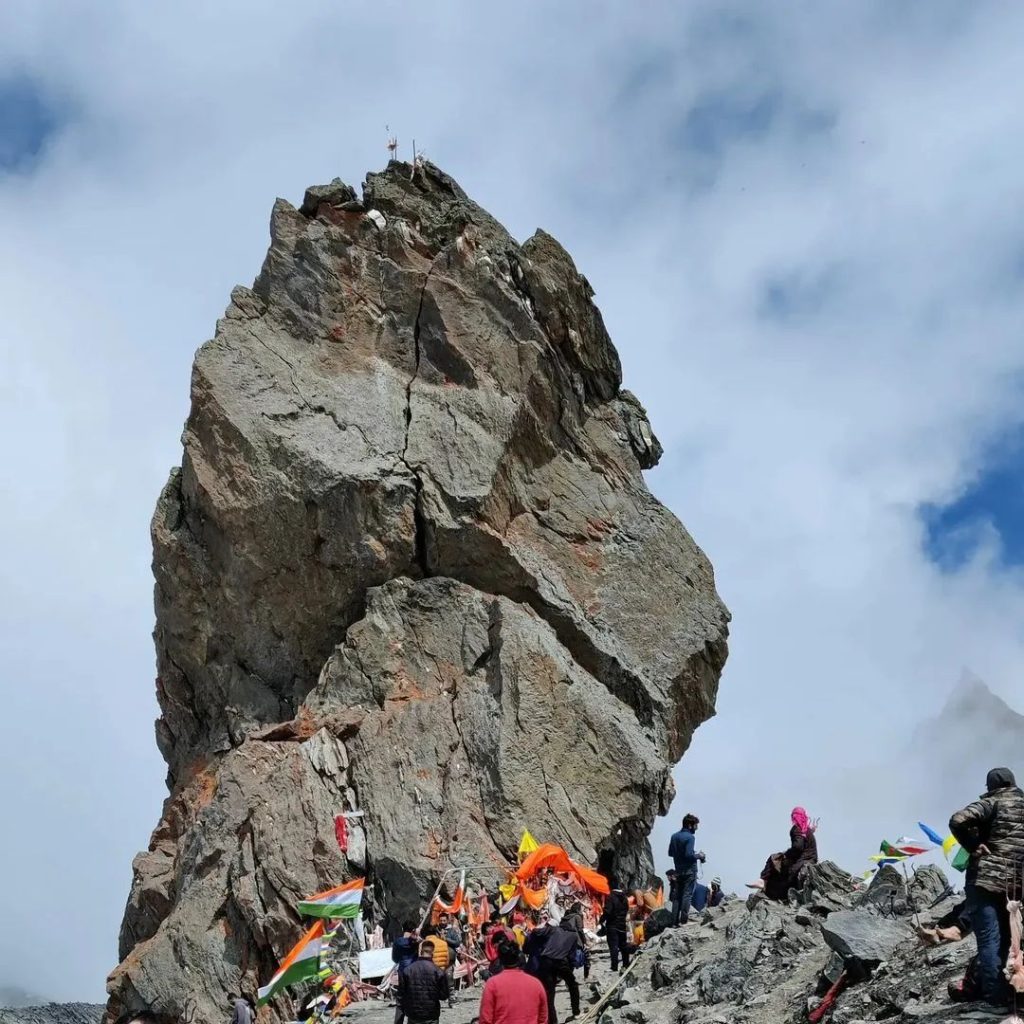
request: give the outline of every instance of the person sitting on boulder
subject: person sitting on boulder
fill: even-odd
[[[808,868],[819,861],[816,838],[816,825],[811,822],[806,811],[801,807],[795,807],[791,813],[790,847],[785,853],[785,865],[788,876],[788,888],[801,888]]]
[[[988,772],[985,794],[977,801],[955,813],[949,821],[950,831],[976,864],[976,879],[966,895],[977,944],[977,979],[981,997],[991,1004],[1003,1007],[1008,1002],[1009,988],[1002,971],[1010,946],[1010,938],[1007,896],[1020,900],[1020,872],[1024,857],[1024,792],[1017,786],[1013,773],[1007,768],[998,768]]]
[[[717,876],[712,879],[707,902],[708,907],[717,907],[724,901],[724,893],[722,887],[722,880]]]

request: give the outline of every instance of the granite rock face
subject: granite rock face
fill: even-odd
[[[121,963],[109,981],[111,1021],[143,1012],[160,1021],[220,1019],[227,991],[257,987],[298,934],[297,897],[366,873],[380,914],[395,919],[425,899],[446,867],[466,867],[483,880],[499,879],[525,825],[589,862],[611,849],[623,874],[640,875],[649,867],[648,830],[672,798],[670,770],[713,707],[725,656],[728,615],[715,590],[711,566],[677,519],[648,493],[642,475],[662,454],[640,402],[621,386],[621,368],[588,284],[559,243],[540,231],[521,246],[439,169],[396,164],[367,178],[361,197],[340,181],[309,190],[299,210],[279,199],[272,213],[270,250],[253,288],[236,288],[215,335],[196,355],[182,461],[160,497],[153,523],[160,744],[171,792],[149,850],[139,856],[121,935]],[[364,810],[342,855],[332,835],[335,814]]]

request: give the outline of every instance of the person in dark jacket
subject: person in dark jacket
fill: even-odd
[[[577,901],[571,905],[563,919],[560,926],[575,931],[579,941],[579,948],[582,952],[583,972],[584,981],[589,978],[591,960],[585,928],[582,905]]]
[[[540,943],[539,954],[539,977],[547,993],[549,1024],[559,1024],[555,1004],[555,995],[559,981],[563,981],[569,993],[572,1017],[578,1016],[580,1011],[580,992],[574,973],[576,952],[579,947],[580,938],[574,927],[554,926],[548,923],[534,930],[534,941]]]
[[[392,961],[397,967],[399,982],[403,973],[416,961],[419,941],[415,922],[408,921],[404,924],[402,934],[392,943]],[[394,1024],[403,1024],[405,1016],[400,999],[396,1004]]]
[[[431,943],[424,942],[420,946],[418,959],[399,975],[398,1001],[410,1024],[435,1024],[440,1020],[441,1003],[450,999],[450,991],[447,976],[433,961],[434,949]]]
[[[687,923],[694,890],[697,880],[698,863],[706,861],[705,853],[695,849],[695,834],[699,825],[699,819],[691,813],[684,816],[681,830],[671,836],[668,852],[668,856],[673,860],[679,894],[672,907],[672,923],[674,927]]]
[[[620,955],[623,969],[628,968],[630,958],[628,942],[628,899],[616,880],[611,880],[611,894],[605,900],[601,921],[605,929],[609,950],[612,972],[618,971]]]
[[[1020,899],[1021,874],[1024,869],[1024,793],[1017,786],[1013,773],[1007,768],[998,768],[988,772],[985,794],[977,801],[955,813],[949,821],[950,831],[977,864],[975,879],[967,894],[970,915],[977,942],[977,980],[982,999],[996,1006],[1004,1006],[1010,992],[1001,968],[1007,957],[1010,939],[1007,898]]]

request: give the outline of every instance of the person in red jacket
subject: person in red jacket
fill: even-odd
[[[488,979],[483,988],[479,1013],[478,1024],[548,1024],[548,1001],[545,989],[541,982],[521,969],[521,955],[518,945],[513,941],[501,941],[499,948],[499,955],[502,971]]]

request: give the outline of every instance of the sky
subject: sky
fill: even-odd
[[[836,4],[653,0],[640,6],[590,0],[349,4],[326,0],[206,4],[9,0],[0,7],[0,418],[6,443],[0,506],[0,800],[6,825],[0,851],[0,977],[57,999],[102,999],[136,851],[145,847],[166,790],[156,745],[149,516],[170,467],[179,461],[191,361],[238,283],[252,283],[266,248],[268,216],[276,195],[298,203],[306,186],[339,176],[354,184],[385,163],[388,127],[407,158],[415,143],[522,240],[540,225],[563,241],[593,285],[631,389],[643,400],[667,453],[648,481],[710,555],[734,623],[716,718],[701,729],[676,774],[680,798],[653,838],[658,855],[684,809],[699,813],[710,869],[737,888],[786,840],[790,807],[800,802],[821,821],[820,850],[855,870],[882,838],[912,828],[897,793],[921,782],[901,756],[917,723],[937,712],[966,668],[1021,710],[1024,643],[1024,335],[1024,111],[1015,92],[1024,6],[927,0]],[[977,794],[982,781],[965,772],[962,791],[929,794],[927,813],[940,816]],[[40,909],[57,889],[65,896],[58,919]]]

